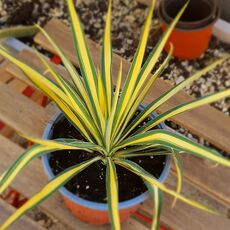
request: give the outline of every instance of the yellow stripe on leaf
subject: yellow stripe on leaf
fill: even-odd
[[[149,74],[156,63],[172,31],[178,21],[186,8],[189,2],[189,0],[183,7],[177,15],[167,30],[163,37],[158,43],[156,47],[151,54],[147,61],[149,62],[144,64],[145,68],[140,72],[140,76],[136,76],[135,80],[135,84],[136,83],[141,87],[145,81],[148,75]],[[126,108],[126,114],[129,110],[129,106],[128,108],[125,104],[122,111],[125,111]],[[155,4],[155,1],[152,2],[152,8]],[[136,81],[139,77],[138,84]],[[129,99],[126,99],[126,103],[127,103]],[[119,119],[122,115],[122,113],[120,113],[120,116]],[[130,90],[129,95],[132,93]],[[139,75],[139,71],[138,69],[138,73]],[[125,113],[124,117],[126,115]]]
[[[106,101],[107,101],[105,93],[105,90],[101,74],[100,70],[98,68],[98,93],[100,105],[102,111],[104,115],[105,119],[107,119],[108,115],[107,106]]]
[[[71,23],[74,39],[75,46],[77,50],[77,53],[80,66],[81,72],[85,81],[85,85],[87,89],[88,94],[90,95],[90,99],[94,108],[94,110],[100,123],[102,133],[104,133],[105,127],[105,120],[101,109],[100,106],[98,95],[98,87],[97,76],[95,68],[90,56],[83,32],[80,22],[79,18],[75,10],[74,4],[72,0],[67,0],[67,3],[69,11]]]
[[[188,139],[177,134],[164,130],[155,130],[153,131],[149,131],[144,134],[139,134],[132,137],[124,141],[117,148],[121,149],[121,148],[133,145],[138,145],[155,144],[169,148],[172,148],[179,151],[184,151],[184,152],[192,154],[202,158],[211,160],[217,163],[221,164],[225,166],[230,167],[230,161],[211,149],[208,148],[195,143]]]
[[[142,102],[157,78],[158,78],[163,71],[167,65],[171,57],[173,51],[173,47],[171,44],[170,49],[170,50],[167,56],[164,61],[161,65],[151,77],[146,84],[143,89],[141,89],[137,98],[135,96],[136,88],[134,94],[135,95],[131,98],[130,105],[130,110],[126,118],[124,117],[121,122],[120,125],[121,123],[123,127],[120,131],[116,138],[115,143],[114,141],[115,144],[122,141],[135,127],[131,121],[131,124],[130,121],[130,120],[133,116]],[[124,118],[125,120],[124,125],[123,122]],[[129,125],[127,128],[128,122],[129,124],[130,123]]]
[[[113,90],[112,77],[111,71],[112,65],[112,56],[111,37],[110,30],[111,20],[111,16],[112,0],[109,0],[108,12],[107,12],[105,29],[104,34],[103,44],[102,51],[102,66],[103,78],[105,83],[107,108],[107,112],[109,116],[111,110],[111,106]]]
[[[81,78],[73,65],[65,55],[61,49],[55,42],[47,33],[45,30],[38,25],[36,25],[49,42],[55,49],[55,50],[60,57],[65,67],[71,78],[77,89],[80,93],[83,98],[84,98],[85,102],[89,102],[87,93],[86,92],[83,84]]]
[[[97,86],[96,79],[96,74],[95,67],[92,66],[91,59],[88,52],[88,48],[85,39],[84,35],[79,18],[76,12],[74,5],[74,1],[72,0],[67,0],[67,3],[69,11],[70,16],[71,24],[73,28],[73,35],[75,40],[75,44],[77,47],[77,55],[79,55],[79,63],[83,69],[84,76],[87,80],[92,90],[92,92],[96,97],[96,91],[97,93],[96,86]]]
[[[151,226],[151,230],[159,230],[160,228],[160,218],[162,206],[163,200],[163,194],[161,190],[154,186],[153,187],[153,191],[154,207],[154,218]]]
[[[181,193],[182,187],[182,179],[183,175],[182,162],[181,156],[178,154],[180,153],[178,153],[173,150],[172,149],[173,155],[173,160],[175,165],[177,176],[177,187],[176,191],[179,195]],[[177,200],[175,197],[172,205],[173,208],[175,205]]]
[[[123,92],[122,93],[122,98],[121,102],[120,109],[117,121],[119,122],[126,108],[129,101],[132,96],[132,93],[135,87],[137,78],[141,67],[144,55],[147,42],[151,23],[152,19],[152,16],[155,5],[155,0],[152,0],[152,3],[149,9],[147,19],[146,19],[144,28],[142,32],[141,39],[137,50],[132,63],[131,66],[130,70],[128,74],[128,77],[125,83]]]
[[[112,227],[113,230],[120,230],[120,222],[119,209],[118,190],[117,178],[115,165],[111,159],[112,158],[107,158],[106,178],[106,185],[107,195],[109,210],[110,219]]]
[[[14,64],[20,68],[26,75],[31,81],[37,83],[36,85],[40,88],[43,89],[44,85],[48,88],[62,97],[64,100],[68,98],[67,97],[62,90],[58,87],[51,81],[47,79],[41,74],[29,66],[14,57],[4,49],[1,46],[0,49],[0,54],[2,55],[9,60]]]
[[[115,93],[113,98],[112,109],[111,113],[109,117],[106,129],[105,137],[106,143],[106,147],[108,152],[109,152],[111,145],[111,138],[112,138],[114,133],[112,132],[115,131],[111,128],[113,128],[114,121],[115,123],[114,118],[115,114],[119,98],[120,88],[121,84],[122,72],[122,62],[121,60],[120,67],[118,74],[116,88]]]
[[[81,78],[73,65],[66,56],[61,49],[54,41],[46,32],[44,29],[42,29],[38,24],[37,26],[50,43],[55,49],[57,53],[60,57],[73,82],[76,87],[76,90],[79,92],[91,114],[95,123],[97,123],[96,115],[94,110],[93,107],[93,102],[91,101],[89,96],[83,83]],[[99,125],[98,123],[97,126]]]
[[[37,144],[48,147],[56,148],[64,150],[76,150],[83,149],[86,151],[91,152],[92,149],[96,149],[100,147],[100,146],[90,142],[81,141],[76,139],[65,138],[55,139],[54,140],[38,139],[32,138],[24,135],[19,134],[19,135],[28,140],[36,144]]]

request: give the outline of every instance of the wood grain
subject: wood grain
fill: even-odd
[[[212,196],[219,201],[225,204],[230,204],[230,186],[226,187],[226,183],[228,182],[226,178],[230,178],[230,170],[224,167],[220,166],[213,168],[209,167],[203,160],[196,158],[192,156],[184,156],[184,172],[185,180]],[[32,52],[28,50],[23,50],[19,55],[19,57],[36,69],[42,72],[44,71],[43,67],[42,67],[37,59],[37,56]],[[16,77],[22,80],[26,78],[22,72],[17,70],[19,69],[11,64],[4,67],[12,74]],[[37,132],[32,125],[32,127],[25,126],[31,129],[27,131],[30,133],[33,135]],[[55,70],[59,72],[61,68],[54,66]],[[63,72],[63,69],[61,69],[63,76],[64,74],[67,78],[67,74]],[[41,123],[41,127],[44,127],[44,123],[45,122]],[[49,118],[42,117],[46,120]],[[222,175],[225,175],[224,179]],[[42,133],[39,134],[42,135]],[[13,109],[12,112],[13,114]]]
[[[13,77],[10,73],[5,70],[7,69],[4,69],[4,65],[0,65],[0,82],[5,83],[6,83],[12,79]]]
[[[17,79],[13,78],[13,76],[3,68],[1,67],[5,65],[2,63],[0,66],[0,81],[8,85],[9,87],[17,92],[22,92],[26,86],[25,83],[22,82]],[[1,130],[0,132],[1,134],[2,135],[9,138],[12,137],[12,136],[14,132],[10,127],[6,126],[4,126]]]
[[[7,61],[4,61],[0,66],[0,81],[5,84],[11,89],[16,92],[20,93],[24,93],[23,92],[27,86],[26,82],[19,80],[18,78],[14,78],[13,75],[6,71],[5,67],[9,64],[11,64]],[[14,132],[11,127],[5,126],[1,129],[0,133],[4,136],[10,138],[14,133]],[[41,97],[41,93],[36,91],[34,93],[30,99],[36,102],[38,101],[39,97]]]
[[[230,220],[225,217],[221,216],[213,215],[203,211],[197,209],[178,201],[176,205],[172,210],[171,206],[172,202],[172,197],[165,195],[164,199],[164,203],[161,217],[161,221],[163,226],[167,226],[171,229],[176,230],[213,230],[221,229],[222,230],[228,230],[230,225]],[[142,205],[142,209],[147,213],[152,213],[152,203],[150,199]]]
[[[9,83],[13,80],[13,76],[8,72],[5,69],[1,68],[1,64],[0,66],[0,81],[1,83],[5,83],[5,84]],[[13,130],[7,126],[4,126],[0,131],[1,135],[8,137],[11,137],[13,133]]]
[[[1,64],[4,60],[4,58],[1,54],[0,56],[0,62]]]
[[[11,90],[8,86],[4,84],[0,84],[0,120],[4,123],[8,125],[16,131],[20,133],[24,133],[26,135],[37,137],[41,137],[42,131],[43,133],[44,128],[50,119],[53,114],[49,114],[42,108],[25,96],[15,92]]]
[[[209,161],[204,161],[196,157],[189,155],[184,154],[183,159],[183,179],[191,184],[195,187],[198,188],[223,204],[230,207],[230,172],[229,168],[218,165],[216,165]],[[175,167],[173,166],[173,170],[175,174]]]
[[[40,225],[29,218],[25,216],[19,220],[8,228],[10,230],[16,230],[20,229],[25,230],[45,230],[44,228],[40,226]],[[13,213],[15,209],[11,206],[5,202],[1,199],[0,200],[0,223],[3,223],[9,215]]]
[[[43,170],[41,162],[38,158],[32,162],[26,168],[16,179],[12,184],[12,186],[27,197],[30,197],[41,189],[47,182],[47,178]],[[94,229],[101,230],[109,230],[110,228],[109,226],[97,227],[89,225],[78,220],[72,215],[64,205],[60,195],[57,192],[46,201],[40,205],[45,211],[56,218],[68,227],[65,229],[94,230]],[[23,149],[0,135],[0,150],[1,154],[0,159],[0,174],[10,166],[19,156],[23,151]],[[128,230],[144,230],[148,229],[137,221],[131,218],[130,220],[123,224],[123,229]]]
[[[204,106],[177,116],[172,119],[174,122],[189,130],[193,133],[205,139],[214,145],[230,153],[230,147],[229,143],[230,133],[230,117],[226,116],[221,112],[209,106]],[[74,64],[75,63],[78,67],[78,62],[77,62],[71,33],[68,27],[64,25],[64,24],[57,20],[53,19],[44,27],[51,37],[55,38],[56,43],[61,46],[64,51]],[[153,87],[151,91],[146,98],[145,102],[148,103],[154,99],[158,97],[167,90],[173,86],[171,84],[161,79],[158,79]],[[158,112],[161,113],[175,106],[193,99],[193,98],[183,91],[181,91],[171,99],[167,101],[164,105],[159,108]],[[119,67],[120,61],[122,58],[123,65],[123,77],[127,75],[130,66],[130,62],[124,59],[113,53],[113,79],[115,83],[116,78]],[[100,46],[91,40],[87,39],[88,44],[93,58],[96,66],[99,66],[100,62]],[[46,49],[55,54],[55,51],[45,38],[40,32],[39,34],[35,36],[35,42],[39,44]]]
[[[6,85],[10,86],[8,87],[15,91],[21,93],[22,93],[27,86],[25,83],[17,79],[14,79]]]

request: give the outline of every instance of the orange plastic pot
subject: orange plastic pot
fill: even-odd
[[[195,59],[199,57],[208,49],[211,36],[213,28],[213,25],[211,25],[206,28],[203,28],[199,30],[189,31],[191,30],[182,30],[176,29],[172,32],[170,37],[165,47],[165,49],[168,53],[170,48],[170,43],[172,43],[174,47],[174,49],[173,56],[178,58],[181,59]],[[163,23],[162,26],[162,30],[165,32],[167,28],[168,25],[167,25]]]
[[[173,55],[180,59],[194,59],[200,57],[208,48],[213,28],[214,22],[218,19],[219,15],[219,8],[215,0],[191,0],[187,8],[176,27],[172,32],[166,44],[165,49],[168,53],[170,47],[170,43],[172,43],[174,47],[174,51]],[[160,19],[162,23],[162,29],[164,33],[167,28],[172,21],[183,5],[187,0],[162,0],[158,11]]]

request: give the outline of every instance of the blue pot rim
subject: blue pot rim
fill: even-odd
[[[65,197],[73,202],[79,205],[92,209],[103,211],[108,211],[108,206],[106,203],[102,203],[90,201],[83,199],[67,190],[63,185],[58,191]],[[147,199],[148,197],[148,193],[147,191],[138,196],[129,200],[121,202],[119,202],[119,209],[126,209],[137,205],[141,203]],[[43,139],[49,139],[54,124],[60,119],[62,115],[62,111],[58,111],[53,117],[47,125],[43,134]],[[43,167],[49,179],[50,180],[54,178],[55,176],[53,173],[49,164],[49,154],[42,156],[42,161]],[[171,160],[171,156],[167,156],[165,166],[158,180],[162,183],[165,181],[169,173],[172,159]],[[165,123],[161,123],[160,125],[161,129],[166,129]],[[154,113],[153,112],[152,116],[156,116],[158,114]]]

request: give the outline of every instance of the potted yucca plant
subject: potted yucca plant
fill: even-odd
[[[40,140],[27,137],[34,145],[23,153],[19,158],[0,178],[0,192],[1,194],[25,166],[36,157],[42,157],[45,170],[50,178],[49,183],[39,192],[7,219],[0,228],[2,230],[7,228],[23,214],[43,201],[59,189],[67,205],[79,219],[96,224],[104,224],[109,222],[109,217],[113,229],[120,229],[120,222],[128,218],[129,214],[137,209],[139,204],[147,198],[146,190],[154,200],[154,217],[152,229],[158,229],[161,210],[163,191],[188,204],[212,213],[216,212],[207,207],[189,199],[180,194],[182,173],[181,154],[188,153],[230,167],[230,162],[215,151],[199,145],[184,137],[166,130],[163,123],[166,119],[191,109],[220,99],[230,95],[230,89],[183,104],[169,110],[160,115],[154,113],[158,107],[190,83],[209,71],[225,60],[227,56],[219,60],[182,82],[152,101],[149,105],[143,107],[142,102],[155,80],[161,74],[168,62],[173,49],[172,45],[169,55],[150,78],[149,74],[157,62],[170,34],[186,7],[184,6],[149,56],[146,62],[142,64],[155,3],[153,0],[148,12],[147,18],[136,53],[121,91],[122,63],[119,70],[115,93],[113,89],[111,69],[112,65],[112,51],[110,38],[111,0],[109,3],[102,48],[102,56],[100,69],[96,69],[91,58],[79,20],[72,0],[67,1],[76,52],[80,66],[81,77],[63,52],[41,27],[42,32],[55,48],[63,63],[70,77],[69,81],[53,70],[47,61],[38,52],[40,58],[54,79],[50,80],[40,73],[11,55],[6,49],[0,47],[0,54],[7,58],[20,68],[32,82],[56,103],[60,110],[48,125],[44,133],[44,139]],[[176,191],[170,190],[162,183],[168,174],[171,159],[173,159],[178,173],[178,185]]]

